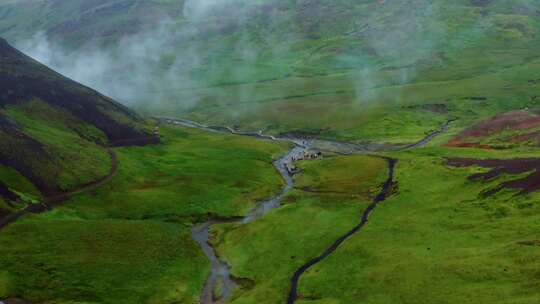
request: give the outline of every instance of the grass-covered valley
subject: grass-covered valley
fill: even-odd
[[[78,303],[285,304],[416,303],[538,303],[540,299],[540,100],[540,4],[532,0],[385,1],[371,0],[151,0],[47,1],[7,0],[0,3],[0,40],[0,304]]]

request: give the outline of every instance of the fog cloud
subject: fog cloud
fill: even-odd
[[[312,6],[317,6],[318,2],[300,1],[297,7],[284,0],[253,1],[243,0],[186,0],[181,20],[164,20],[152,29],[126,37],[111,47],[104,48],[90,43],[74,51],[51,43],[44,33],[38,33],[31,40],[20,42],[17,46],[26,53],[65,75],[130,105],[141,106],[156,103],[174,110],[188,109],[206,98],[213,98],[212,103],[217,104],[257,98],[256,81],[283,77],[301,71],[296,74],[322,73],[325,64],[329,64],[327,71],[331,72],[334,64],[329,58],[341,64],[350,76],[346,78],[358,102],[375,101],[379,98],[376,88],[382,84],[400,86],[414,81],[426,67],[435,66],[442,60],[440,50],[447,47],[459,48],[465,37],[480,37],[485,26],[479,26],[483,21],[472,21],[470,25],[449,31],[444,1],[417,0],[411,2],[391,1],[381,4],[377,1],[363,3],[369,12],[382,9],[385,13],[366,13],[360,18],[352,17],[350,27],[342,32],[337,32],[326,42],[324,37],[312,40],[310,27],[322,24],[334,26],[333,16],[326,16],[326,5],[318,5],[310,15]],[[218,85],[244,83],[233,90],[221,91]],[[355,47],[332,42],[336,39],[342,39]],[[204,87],[212,87],[201,94],[197,90]],[[304,30],[303,23],[310,24]],[[281,91],[283,97],[288,93]],[[301,10],[305,15],[297,14]]]

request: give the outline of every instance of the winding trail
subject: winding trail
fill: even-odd
[[[41,202],[29,205],[24,209],[13,213],[5,217],[0,219],[0,230],[4,228],[8,225],[16,221],[24,215],[30,213],[42,213],[51,210],[60,205],[65,201],[75,195],[85,192],[92,191],[109,182],[118,173],[118,159],[116,154],[112,148],[106,146],[106,148],[111,160],[111,167],[108,174],[94,181],[78,187],[68,192],[62,193],[57,195],[45,197]]]
[[[370,214],[374,211],[378,204],[386,199],[393,184],[394,170],[397,160],[387,158],[388,166],[388,176],[381,190],[370,205],[366,208],[361,217],[359,224],[354,227],[349,231],[340,237],[320,255],[310,260],[295,271],[291,279],[291,288],[287,300],[287,304],[294,304],[298,297],[297,290],[299,279],[305,272],[318,263],[322,261],[331,254],[337,250],[340,245],[363,228],[368,222]]]
[[[296,146],[286,155],[273,163],[287,184],[278,195],[267,201],[261,203],[248,213],[245,217],[228,221],[211,220],[194,226],[192,230],[192,237],[200,246],[212,265],[211,273],[203,288],[199,304],[223,304],[229,299],[236,285],[230,273],[230,266],[218,257],[215,251],[209,243],[209,230],[212,225],[232,222],[246,224],[254,221],[263,216],[271,210],[279,207],[282,199],[294,186],[294,181],[286,166],[287,163],[291,163],[306,150],[311,149],[337,153],[342,155],[367,154],[371,152],[396,151],[420,148],[426,145],[436,137],[447,131],[451,123],[457,119],[450,119],[437,130],[430,133],[416,143],[405,145],[399,145],[371,143],[352,143],[327,140],[286,137],[279,137],[265,134],[261,131],[255,132],[240,131],[226,126],[210,126],[184,119],[160,116],[156,118],[170,124],[199,129],[213,132],[253,137],[264,140],[291,142]],[[287,304],[294,304],[297,298],[297,289],[300,278],[311,267],[320,262],[337,250],[342,243],[359,231],[367,224],[370,214],[374,211],[378,204],[384,201],[387,197],[394,181],[394,170],[397,160],[389,158],[384,158],[388,163],[388,176],[380,192],[362,214],[359,224],[339,238],[321,254],[300,267],[293,275],[291,279],[291,288],[287,300]],[[222,291],[218,294],[214,294],[218,287]]]

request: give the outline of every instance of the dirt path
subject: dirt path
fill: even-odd
[[[388,165],[388,176],[379,193],[374,199],[372,203],[366,208],[361,217],[359,224],[354,227],[349,231],[340,237],[320,255],[310,260],[295,271],[291,279],[291,288],[287,300],[287,304],[294,304],[298,297],[297,290],[299,280],[302,275],[303,274],[312,267],[323,260],[338,249],[340,245],[363,228],[368,222],[370,214],[374,211],[378,204],[386,199],[393,183],[394,169],[397,160],[393,159],[387,159]]]
[[[92,191],[109,182],[117,174],[118,168],[118,161],[116,153],[109,147],[105,147],[111,159],[111,167],[108,174],[99,179],[87,184],[78,187],[71,191],[56,195],[47,197],[45,198],[39,203],[29,205],[24,209],[11,214],[4,218],[0,219],[0,230],[10,224],[14,222],[24,215],[30,213],[42,213],[51,210],[73,196],[80,193]]]

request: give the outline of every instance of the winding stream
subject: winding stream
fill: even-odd
[[[338,249],[340,245],[363,228],[368,222],[370,214],[374,211],[378,204],[384,201],[388,195],[393,184],[394,169],[397,162],[395,159],[386,159],[388,163],[388,173],[387,178],[381,190],[370,205],[366,208],[361,217],[359,223],[349,231],[337,239],[334,243],[318,256],[310,260],[295,271],[291,279],[291,288],[287,300],[287,304],[294,304],[297,299],[297,287],[301,276],[312,267],[322,261],[331,254]]]
[[[307,148],[306,146],[297,145],[284,156],[273,163],[286,183],[284,187],[278,195],[266,201],[260,203],[254,208],[244,217],[236,220],[224,221],[211,221],[197,225],[192,228],[192,237],[200,246],[205,254],[211,262],[211,273],[204,286],[200,300],[200,304],[208,304],[223,303],[230,298],[232,292],[236,285],[234,282],[230,273],[230,267],[216,255],[215,250],[209,245],[209,229],[211,225],[227,223],[235,223],[248,224],[263,216],[273,209],[279,207],[282,199],[294,186],[294,182],[292,176],[287,169],[287,164],[292,163],[294,159],[302,155]]]
[[[267,140],[291,142],[295,146],[284,156],[273,163],[286,183],[278,195],[266,201],[260,203],[244,217],[227,221],[212,220],[196,225],[192,229],[192,237],[200,246],[211,263],[211,273],[204,286],[200,299],[200,304],[223,304],[230,298],[236,285],[231,275],[229,265],[218,257],[215,251],[209,243],[209,227],[216,224],[233,223],[248,224],[267,214],[271,210],[279,207],[283,198],[294,186],[294,181],[292,175],[287,168],[287,164],[291,164],[302,155],[307,149],[314,149],[346,155],[364,153],[386,151],[393,151],[418,148],[425,146],[437,136],[448,130],[449,126],[455,119],[448,120],[440,129],[432,132],[416,143],[408,145],[397,145],[370,143],[353,143],[325,140],[288,137],[279,137],[263,134],[263,132],[244,132],[236,130],[230,127],[210,126],[188,120],[168,117],[155,117],[170,124],[179,125],[214,132],[246,136]],[[370,215],[379,203],[385,200],[393,183],[394,169],[397,160],[386,158],[388,165],[388,176],[380,192],[362,214],[359,224],[338,239],[321,254],[300,267],[293,275],[291,279],[291,288],[287,300],[287,304],[294,304],[297,298],[297,285],[302,274],[334,252],[343,242],[362,229],[368,221]]]

